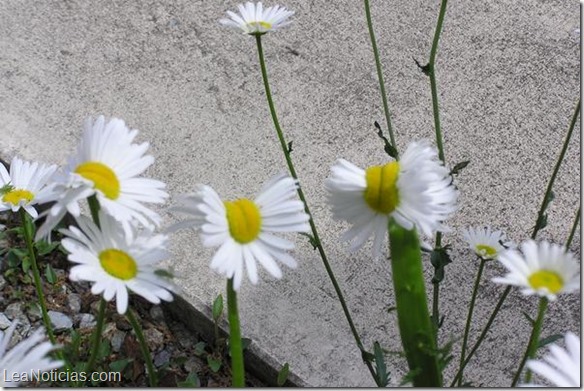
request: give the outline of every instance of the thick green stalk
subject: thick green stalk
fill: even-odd
[[[468,339],[472,317],[474,309],[478,289],[484,268],[486,260],[480,257],[480,263],[479,268],[476,279],[474,285],[470,303],[464,332],[463,341],[460,359],[460,364],[459,368],[461,368],[464,362],[467,346]],[[463,379],[463,374],[462,368],[458,385],[461,386]]]
[[[388,102],[380,59],[373,27],[370,9],[369,0],[364,0],[365,11],[370,38],[375,60],[377,74],[384,112],[391,143],[397,152],[397,146],[395,141],[394,134],[391,122],[391,117]]]
[[[233,287],[233,279],[229,278],[227,284],[227,295],[228,317],[230,331],[229,338],[229,344],[231,356],[232,368],[232,383],[233,387],[245,387],[245,379],[243,353],[238,310],[236,293]]]
[[[527,360],[535,357],[537,350],[545,313],[548,304],[548,300],[546,297],[542,297],[540,301],[537,319],[535,320],[532,331],[525,354],[524,355],[511,385],[511,387],[515,387],[521,375],[523,369]],[[526,377],[526,382],[529,382],[531,377],[531,372],[527,370]]]
[[[26,244],[33,272],[33,278],[41,310],[43,322],[47,332],[48,337],[52,344],[56,344],[56,340],[53,331],[52,325],[48,313],[45,299],[42,287],[42,282],[36,258],[33,239],[34,233],[31,231],[33,224],[30,217],[22,207],[19,210],[19,211],[23,228],[25,242]]]
[[[543,228],[540,224],[550,201],[551,194],[556,177],[560,167],[563,161],[580,111],[580,101],[579,99],[569,126],[568,132],[562,148],[559,155],[551,177],[549,181],[537,216],[536,223],[532,232],[531,239],[535,239],[540,229]],[[453,386],[461,375],[461,372],[468,363],[484,339],[499,311],[511,290],[512,286],[508,286],[504,291],[480,336],[473,348],[467,357],[464,363],[455,376],[455,377],[451,384]],[[579,212],[578,212],[576,221],[575,226],[579,220]],[[571,235],[568,242],[571,243],[572,237]],[[571,244],[566,244],[567,248]],[[572,227],[572,231],[576,228]]]
[[[410,371],[414,373],[413,382],[414,387],[442,387],[442,379],[437,357],[437,348],[434,330],[428,311],[419,239],[415,229],[409,231],[400,226],[392,218],[388,224],[390,243],[392,274],[400,335]]]
[[[438,155],[440,159],[444,164],[446,163],[443,145],[443,140],[440,121],[439,102],[438,98],[437,85],[435,74],[435,63],[439,41],[447,6],[447,0],[442,0],[433,40],[429,62],[424,68],[425,72],[428,76],[430,80],[431,93],[432,97],[432,105],[435,128],[435,134],[438,151]],[[439,303],[439,285],[441,281],[437,279],[433,279],[433,296],[432,317],[436,334],[440,320]],[[442,233],[437,231],[435,249],[441,246]]]
[[[147,367],[149,379],[149,383],[151,387],[157,387],[157,380],[156,371],[154,367],[151,355],[143,334],[141,326],[131,309],[128,309],[126,314],[129,321],[135,333],[137,338]]]
[[[309,221],[314,241],[314,245],[318,251],[330,280],[332,283],[343,310],[345,316],[348,322],[356,343],[362,354],[364,361],[378,386],[379,385],[377,377],[370,361],[364,358],[366,353],[347,306],[342,292],[330,265],[327,257],[319,237],[317,229],[311,214],[301,186],[299,186],[297,190],[300,200],[304,203],[305,211],[309,217]],[[257,33],[256,40],[260,65],[266,96],[274,126],[291,175],[296,181],[298,178],[291,157],[289,149],[279,123],[272,97],[268,77],[262,46],[261,35]]]

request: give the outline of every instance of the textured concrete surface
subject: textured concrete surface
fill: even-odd
[[[149,141],[157,161],[148,174],[167,182],[171,195],[191,191],[197,181],[212,185],[224,198],[253,195],[265,180],[286,168],[266,106],[254,40],[219,26],[218,20],[237,3],[196,0],[121,2],[3,0],[0,4],[0,156],[8,160],[14,155],[62,164],[78,139],[86,115],[119,116],[141,131],[140,139]],[[456,230],[444,238],[455,247],[442,289],[441,306],[445,319],[440,342],[461,337],[477,263],[461,242],[461,227],[486,224],[504,229],[515,242],[529,237],[542,196],[579,95],[580,72],[578,3],[574,1],[500,1],[450,2],[437,61],[446,158],[449,163],[470,159],[471,163],[455,181],[461,192],[460,210],[449,223]],[[370,261],[368,249],[349,255],[337,239],[348,226],[332,221],[322,184],[336,158],[343,157],[363,167],[387,160],[371,123],[384,121],[362,2],[354,1],[289,1],[284,5],[296,11],[292,27],[264,37],[264,46],[275,100],[284,132],[294,143],[293,157],[325,246],[367,348],[377,340],[388,350],[400,350],[395,316],[385,311],[393,305],[389,263]],[[300,378],[315,386],[373,386],[320,260],[309,244],[298,239],[299,269],[286,271],[282,281],[267,279],[256,287],[245,284],[240,293],[243,333],[282,363],[287,361]],[[440,1],[391,2],[372,0],[372,10],[400,149],[413,139],[434,138],[429,84],[412,59],[427,62]],[[508,386],[528,337],[528,326],[520,311],[535,312],[537,301],[514,290],[479,354],[466,371],[468,379],[487,386]],[[203,249],[191,231],[173,237],[174,266],[186,296],[208,304],[224,287],[224,281],[208,269],[211,252]],[[580,130],[578,126],[555,186],[556,198],[549,211],[549,225],[539,237],[564,242],[580,200]],[[580,295],[570,295],[551,305],[542,335],[571,330],[580,334]],[[473,338],[484,324],[503,288],[487,280],[504,272],[500,264],[488,264],[478,300]],[[398,383],[406,368],[402,359],[387,356],[393,384]],[[446,370],[446,380],[454,375],[454,362]],[[572,246],[575,251],[581,246],[579,233]]]

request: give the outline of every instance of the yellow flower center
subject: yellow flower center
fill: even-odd
[[[137,265],[134,259],[126,253],[117,249],[108,249],[103,251],[99,254],[99,258],[101,266],[107,273],[116,278],[123,280],[129,280],[133,278],[137,275]]]
[[[482,244],[478,244],[477,246],[476,244],[476,252],[482,256],[490,258],[495,257],[497,254],[497,250],[494,248],[490,246]]]
[[[27,190],[21,189],[15,189],[10,191],[9,191],[3,195],[2,200],[4,202],[9,203],[13,205],[18,205],[21,201],[25,201],[26,205],[34,199],[34,194]]]
[[[257,21],[255,22],[251,22],[247,23],[248,26],[257,27],[262,27],[266,30],[270,30],[272,28],[272,24],[264,21]]]
[[[554,271],[546,270],[539,270],[529,276],[528,281],[532,288],[536,289],[546,288],[550,293],[555,294],[559,292],[563,288],[564,282],[562,278],[559,274]]]
[[[367,186],[364,192],[364,197],[368,206],[375,211],[384,214],[389,214],[394,211],[399,203],[399,193],[396,185],[399,174],[399,162],[392,162],[382,166],[375,166],[369,167],[366,171],[366,182]]]
[[[244,244],[254,241],[259,235],[261,228],[261,217],[259,209],[254,202],[248,199],[243,198],[233,201],[225,201],[224,203],[226,210],[226,216],[228,223],[230,233],[233,239],[239,243]]]
[[[93,182],[95,188],[99,190],[108,198],[114,200],[118,198],[120,193],[120,184],[116,175],[109,167],[99,162],[86,162],[79,165],[75,170],[76,173]]]

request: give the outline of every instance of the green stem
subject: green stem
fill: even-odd
[[[309,217],[309,222],[314,240],[314,244],[316,247],[322,260],[327,273],[332,283],[338,297],[356,343],[362,354],[363,359],[375,381],[378,386],[379,384],[377,377],[370,361],[366,357],[367,352],[364,348],[347,306],[341,290],[333,272],[319,237],[317,229],[311,214],[301,186],[298,186],[297,190],[300,200],[304,203],[305,211]],[[275,129],[291,175],[294,179],[298,181],[298,177],[295,170],[285,138],[280,126],[272,98],[262,46],[261,35],[257,34],[256,39],[260,65],[268,104]]]
[[[500,298],[484,329],[481,333],[477,341],[464,361],[454,378],[449,387],[453,387],[462,375],[462,372],[473,356],[486,336],[499,311],[511,290],[511,286],[508,286],[503,293]]]
[[[551,196],[552,190],[555,180],[565,156],[580,110],[580,101],[579,99],[569,127],[568,132],[555,166],[551,177],[548,183],[538,214],[536,224],[531,237],[534,240],[540,229],[546,227],[543,224],[544,214],[551,200]]]
[[[519,367],[512,382],[511,387],[515,387],[520,377],[522,371],[524,367],[527,360],[535,357],[539,343],[539,339],[541,332],[544,317],[546,309],[548,304],[548,299],[545,297],[541,297],[539,307],[537,318],[534,323],[531,335],[528,344],[526,351],[523,357]],[[526,374],[526,382],[529,382],[531,377],[531,372],[528,370]]]
[[[237,296],[233,286],[233,279],[229,278],[227,284],[227,295],[228,317],[230,332],[229,337],[230,341],[229,344],[231,356],[232,368],[232,383],[233,387],[245,387],[245,381],[243,351],[241,337],[240,326],[237,302]]]
[[[532,232],[531,239],[535,239],[540,229],[544,227],[539,224],[543,221],[544,214],[550,201],[551,192],[558,172],[568,147],[575,125],[577,119],[580,112],[580,100],[579,100],[569,126],[568,132],[561,151],[547,186],[537,217],[536,223]],[[454,386],[464,368],[468,363],[482,342],[506,298],[511,290],[511,286],[508,286],[502,294],[481,335],[475,344],[473,348],[467,357],[462,367],[456,374],[451,386]],[[569,240],[571,244],[572,239],[570,236]],[[579,220],[579,211],[577,220]],[[572,227],[573,231],[576,228]],[[577,222],[574,223],[576,226]]]
[[[410,370],[413,374],[413,387],[442,387],[441,372],[438,363],[436,341],[433,327],[428,310],[421,253],[418,236],[415,229],[409,231],[397,224],[394,220],[390,219],[388,226],[390,245],[392,273],[400,335]]]
[[[447,6],[447,0],[442,0],[433,40],[429,62],[425,68],[425,72],[428,76],[430,80],[431,93],[432,97],[432,105],[435,128],[435,135],[439,158],[444,164],[446,163],[443,145],[443,140],[440,121],[439,102],[435,72],[435,63],[439,41]],[[435,279],[433,282],[433,295],[432,318],[436,334],[437,334],[440,314],[439,309],[439,287],[440,281]],[[441,247],[442,233],[437,232],[435,248]]]
[[[581,208],[578,208],[578,209],[573,225],[568,238],[566,242],[566,250],[568,250],[571,244],[577,228],[580,221]]]
[[[468,313],[465,328],[461,353],[460,362],[460,376],[458,384],[459,388],[462,385],[463,377],[462,366],[464,362],[467,346],[468,339],[472,317],[474,309],[478,289],[484,268],[487,261],[480,257],[480,263],[479,268],[476,279],[474,285]]]
[[[32,231],[33,223],[30,217],[22,207],[19,211],[23,228],[24,236],[32,268],[34,281],[41,309],[42,317],[49,339],[53,345],[56,344],[56,340],[46,306],[46,301],[44,295],[42,282],[36,258],[33,238],[34,234]]]
[[[93,339],[91,349],[91,354],[89,359],[85,368],[85,373],[91,373],[96,362],[102,335],[103,328],[105,321],[105,313],[107,302],[102,298],[100,298],[100,304],[98,312],[96,327],[93,335]]]
[[[377,74],[384,112],[391,143],[397,152],[397,147],[394,136],[388,102],[380,59],[373,27],[370,9],[369,0],[364,0],[365,11],[370,38],[375,60]]]
[[[96,195],[92,195],[87,199],[90,210],[91,215],[94,222],[97,226],[98,227],[100,227],[99,214],[100,207],[99,202],[97,199]]]
[[[151,387],[157,387],[157,378],[151,355],[147,344],[140,324],[137,320],[134,314],[131,309],[128,309],[126,313],[128,319],[135,333],[137,338],[148,370],[149,382]]]

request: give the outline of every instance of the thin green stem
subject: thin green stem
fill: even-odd
[[[137,320],[136,317],[131,309],[128,309],[126,313],[128,319],[135,333],[137,338],[147,367],[150,386],[155,388],[157,385],[157,373],[154,367],[151,355],[147,344],[140,324]]]
[[[96,362],[100,344],[103,328],[105,321],[105,313],[107,302],[102,298],[100,298],[100,302],[97,319],[96,327],[93,334],[93,339],[91,347],[91,354],[89,359],[85,368],[85,373],[91,373]]]
[[[397,150],[397,146],[395,141],[394,134],[391,122],[391,117],[388,102],[380,59],[373,27],[370,9],[369,0],[364,0],[365,11],[370,38],[375,60],[377,74],[384,112],[391,143],[393,147]]]
[[[556,177],[568,147],[580,110],[580,101],[579,99],[569,126],[568,132],[561,151],[547,186],[537,217],[536,223],[532,232],[531,239],[535,239],[538,233],[543,226],[540,224],[544,218],[544,214],[551,200],[550,197]],[[484,339],[499,311],[511,290],[511,286],[508,286],[502,294],[481,335],[459,370],[451,384],[453,386],[461,375],[461,372],[468,363]],[[571,244],[572,239],[570,236],[569,240]],[[579,211],[577,220],[579,222]],[[572,227],[572,231],[576,228]],[[577,222],[574,223],[576,226]]]
[[[441,35],[443,23],[447,6],[447,0],[442,0],[433,40],[429,63],[423,68],[430,79],[430,83],[432,99],[432,105],[435,128],[435,134],[438,151],[438,155],[440,159],[444,164],[446,163],[443,145],[443,140],[440,121],[439,103],[435,73],[435,63],[439,40]],[[435,279],[432,281],[433,287],[433,295],[432,318],[436,334],[438,333],[438,326],[440,321],[439,300],[439,285],[442,279]],[[437,231],[435,248],[439,248],[441,245],[442,233]]]
[[[36,258],[33,238],[34,234],[32,231],[33,224],[30,217],[22,207],[19,210],[19,211],[23,228],[24,236],[33,272],[33,278],[41,310],[43,322],[50,340],[52,344],[56,344],[56,340],[46,306],[46,300],[44,296],[42,282]]]
[[[327,257],[319,237],[317,229],[311,214],[301,186],[299,186],[297,190],[300,200],[304,203],[305,211],[309,217],[309,221],[315,245],[317,249],[340,302],[345,316],[348,322],[356,343],[362,354],[363,359],[375,381],[378,386],[379,384],[375,372],[369,360],[365,358],[367,352],[364,348],[347,306],[344,297],[330,265]],[[272,97],[264,58],[261,37],[258,33],[256,40],[260,65],[268,104],[275,129],[291,175],[296,181],[298,178],[290,154],[289,149],[279,123]]]
[[[542,224],[544,220],[544,214],[548,206],[552,199],[551,198],[552,190],[555,180],[565,156],[580,110],[580,101],[579,99],[569,127],[567,135],[556,163],[551,177],[548,183],[538,214],[536,223],[531,238],[534,240],[540,229],[544,228],[546,224]]]
[[[568,238],[566,242],[566,248],[567,250],[570,246],[574,237],[577,228],[580,221],[581,209],[579,206],[576,216],[571,230]]]
[[[474,285],[470,303],[469,310],[467,317],[464,333],[459,367],[461,371],[459,380],[458,385],[460,387],[463,381],[463,377],[462,366],[464,362],[467,346],[468,339],[472,317],[474,309],[478,289],[484,268],[487,261],[480,257],[480,263],[479,268],[476,279]]]
[[[548,301],[547,297],[542,297],[540,300],[538,313],[537,318],[534,323],[531,335],[528,344],[526,351],[522,359],[519,367],[512,382],[511,387],[515,387],[519,379],[520,379],[521,373],[528,359],[535,357],[539,343],[539,339],[541,331],[543,325],[543,321],[546,309],[547,309]],[[531,377],[531,372],[528,370],[526,374],[526,382],[529,382]]]
[[[231,356],[232,368],[232,383],[233,387],[245,387],[245,378],[243,354],[240,326],[237,302],[237,296],[233,286],[233,280],[231,277],[227,282],[227,295],[228,317],[230,332],[229,337],[230,341],[229,344]]]
[[[511,290],[511,286],[508,286],[503,293],[500,298],[484,329],[481,333],[477,341],[471,350],[458,371],[450,385],[450,387],[454,387],[454,386],[461,376],[464,369],[477,350],[480,345],[486,336],[499,311]]]

